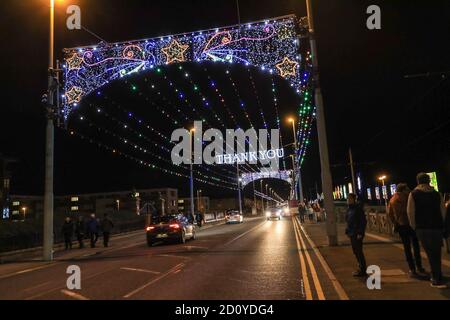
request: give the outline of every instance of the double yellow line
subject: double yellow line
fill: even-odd
[[[300,262],[302,278],[304,283],[305,292],[306,296],[306,300],[313,300],[313,296],[309,279],[306,265],[305,260],[305,256],[308,264],[311,275],[316,292],[319,300],[325,300],[325,298],[322,287],[318,278],[317,272],[308,251],[302,236],[301,228],[299,223],[295,217],[293,217],[293,225],[297,243],[298,251]]]
[[[306,300],[314,300],[308,276],[308,273],[305,261],[305,257],[308,264],[311,275],[317,296],[319,300],[326,300],[323,290],[318,277],[317,271],[313,263],[304,240],[303,239],[302,230],[306,239],[332,284],[340,300],[348,300],[349,298],[345,291],[331,270],[329,266],[313,242],[304,230],[297,218],[293,217],[293,223],[297,244],[300,262],[302,276],[305,286]]]

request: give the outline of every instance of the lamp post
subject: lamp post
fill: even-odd
[[[382,190],[381,192],[384,199],[386,212],[388,212],[387,195],[387,189],[385,193],[385,185],[386,175],[381,175],[383,176],[378,177],[378,181],[379,179],[382,183]]]
[[[47,116],[46,135],[45,160],[45,180],[44,203],[43,240],[43,261],[53,261],[53,214],[54,206],[53,183],[54,159],[54,92],[55,91],[53,73],[54,75],[54,24],[55,0],[50,0],[50,6],[49,41],[48,77],[48,81],[46,115]]]
[[[322,180],[322,188],[324,196],[324,205],[327,217],[326,224],[328,242],[330,246],[334,246],[338,245],[337,233],[336,216],[334,211],[333,190],[331,172],[329,162],[328,145],[326,133],[326,128],[323,102],[320,85],[316,43],[315,36],[312,6],[312,0],[306,0],[308,22],[312,64],[313,66],[313,78],[316,112],[316,119],[319,148],[321,166]]]
[[[263,181],[261,178],[260,182],[260,186],[261,198],[261,207],[262,213],[263,215],[265,210],[264,207],[264,198],[262,197],[263,191]]]
[[[303,188],[301,176],[301,170],[298,159],[298,145],[297,136],[295,128],[295,119],[293,118],[289,118],[288,121],[293,124],[292,125],[292,129],[294,140],[294,152],[295,156],[293,164],[293,169],[295,173],[294,178],[294,185],[295,191],[294,195],[296,200],[300,200],[300,202],[303,202]],[[299,190],[297,190],[297,180],[298,182]]]
[[[193,133],[195,132],[195,128],[193,128],[189,130],[190,136],[190,203],[191,213],[191,217],[195,217],[194,202],[194,190],[193,171],[193,160],[192,147]]]
[[[197,190],[197,207],[199,212],[201,212],[201,194],[202,190]]]

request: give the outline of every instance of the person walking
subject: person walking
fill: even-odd
[[[302,201],[299,206],[299,212],[300,222],[302,223],[306,222],[305,221],[306,210],[305,205]]]
[[[99,224],[97,219],[96,218],[95,214],[91,214],[90,218],[87,224],[87,228],[90,239],[90,244],[91,248],[95,248],[96,243],[98,239],[98,234]]]
[[[443,198],[430,184],[430,177],[425,173],[419,173],[416,178],[418,186],[409,194],[407,208],[407,212],[411,226],[415,231],[426,253],[431,269],[431,276],[430,283],[432,287],[439,288],[447,288],[443,281],[442,272],[441,260],[444,231],[444,224],[445,210]]]
[[[78,219],[78,220],[75,225],[75,232],[79,245],[79,249],[82,249],[84,246],[83,240],[85,236],[86,227],[83,216],[79,216]]]
[[[348,196],[347,201],[348,207],[345,220],[347,224],[345,232],[350,240],[353,252],[357,260],[358,264],[358,271],[353,272],[353,276],[358,277],[363,277],[367,276],[367,269],[366,260],[363,251],[363,240],[365,235],[365,231],[367,223],[366,217],[363,210],[362,203],[357,203],[357,199],[356,194],[350,193]]]
[[[103,235],[103,241],[104,247],[108,247],[110,236],[110,234],[114,226],[113,222],[112,221],[109,217],[107,213],[106,214],[105,212],[104,217],[101,222],[101,227]]]
[[[73,222],[72,222],[70,217],[66,217],[62,227],[62,232],[64,239],[65,246],[65,250],[72,249],[72,240],[74,228],[73,227]]]
[[[390,219],[394,226],[394,231],[398,233],[403,244],[405,256],[409,267],[409,273],[410,277],[418,277],[417,272],[422,273],[426,272],[422,266],[422,262],[419,242],[415,232],[410,225],[407,213],[407,208],[408,198],[410,191],[406,183],[398,183],[396,191],[389,202],[388,213]],[[414,255],[411,253],[413,248]]]

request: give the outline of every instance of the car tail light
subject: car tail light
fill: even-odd
[[[180,225],[178,224],[170,224],[169,226],[170,228],[179,229],[180,227]]]
[[[149,231],[154,229],[156,227],[150,226],[149,225],[146,229],[146,231]]]

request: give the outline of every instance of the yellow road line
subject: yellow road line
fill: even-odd
[[[304,249],[305,256],[309,266],[313,281],[319,300],[326,300],[323,291],[322,287],[318,278],[317,272],[315,267],[310,256],[306,245],[301,234],[301,231],[298,224],[298,222],[294,217],[294,223],[298,233],[302,246]]]
[[[315,244],[306,232],[304,228],[300,224],[300,227],[302,231],[317,257],[322,266],[322,267],[327,274],[340,299],[343,300],[349,300],[349,298],[344,289],[339,282],[331,270],[329,266],[325,260]]]
[[[311,300],[313,299],[310,285],[306,268],[306,264],[302,253],[302,248],[300,240],[299,242],[298,231],[294,222],[293,226],[297,245],[301,271],[306,296],[306,300]]]
[[[89,300],[88,298],[83,296],[80,294],[67,290],[64,289],[60,292],[72,298],[79,300]]]

